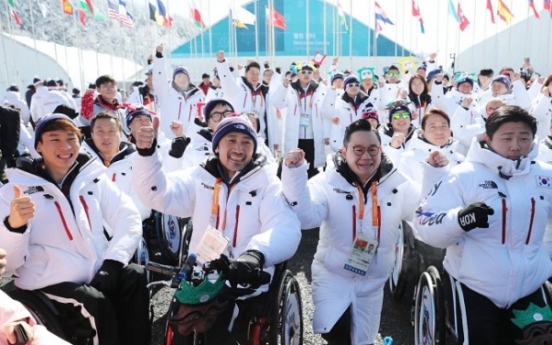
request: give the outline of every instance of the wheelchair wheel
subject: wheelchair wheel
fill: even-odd
[[[39,325],[44,326],[49,331],[55,335],[63,339],[67,339],[62,326],[58,321],[60,316],[53,306],[49,306],[47,301],[43,299],[39,296],[40,292],[36,292],[17,289],[5,292],[12,298],[22,303]]]
[[[446,317],[444,296],[443,289],[443,285],[439,273],[435,267],[430,266],[426,272],[421,274],[416,291],[414,323],[415,341],[415,345],[420,345],[445,344],[446,338],[446,332],[445,321]]]
[[[150,260],[148,248],[146,240],[142,237],[139,243],[136,251],[131,261],[131,262],[135,263],[139,265],[146,266],[149,262]],[[147,282],[150,283],[151,281],[151,272],[148,270],[146,270],[146,274]]]
[[[302,307],[299,283],[297,281],[289,270],[285,270],[278,290],[278,295],[274,302],[276,305],[272,308],[272,312],[269,331],[269,344],[274,345],[278,344],[285,345],[303,345],[303,324]]]
[[[171,265],[176,265],[179,261],[180,246],[182,231],[180,224],[179,218],[175,216],[163,214],[156,212],[154,220],[155,222],[155,231],[161,255],[166,262]]]
[[[399,234],[395,248],[395,263],[388,281],[389,285],[389,288],[394,300],[399,301],[402,299],[405,293],[408,272],[407,271],[407,266],[405,262],[406,257],[407,245],[405,242],[405,228],[404,223],[400,229]]]

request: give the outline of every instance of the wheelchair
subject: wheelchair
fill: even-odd
[[[161,261],[169,265],[178,265],[180,257],[181,241],[183,230],[190,218],[183,219],[172,215],[163,214],[157,211],[153,211],[151,217],[144,222],[144,232],[150,252],[150,257],[154,257],[157,252],[161,257]]]
[[[462,337],[463,331],[463,313],[462,308],[459,303],[461,296],[458,291],[456,280],[449,275],[443,268],[441,272],[434,266],[430,266],[426,271],[421,274],[415,293],[414,322],[414,345],[421,345],[446,344],[457,345]],[[552,283],[546,281],[541,290],[551,306],[552,304]]]
[[[75,306],[56,302],[52,300],[44,293],[40,291],[32,291],[19,289],[11,282],[2,287],[2,290],[13,299],[19,301],[30,313],[39,325],[43,325],[50,332],[74,345],[94,345],[98,344],[98,339],[95,330],[87,319],[80,312]]]
[[[250,322],[249,334],[250,344],[258,345],[265,344],[282,344],[303,345],[303,318],[300,285],[291,272],[287,268],[287,261],[276,265],[273,278],[270,284],[267,298],[269,302],[265,309],[266,313],[258,316]],[[165,327],[164,345],[173,345],[203,344],[204,340],[202,334],[195,333],[191,336],[184,336],[174,331],[169,324],[168,319],[176,313],[179,303],[177,299],[173,297],[167,313],[167,321]],[[179,266],[175,267],[150,262],[147,269],[172,278],[179,272],[187,255],[193,227],[191,218],[184,228],[181,240]],[[174,279],[171,281],[150,283],[150,285],[161,284],[176,288]]]

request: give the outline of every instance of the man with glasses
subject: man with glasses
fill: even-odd
[[[297,147],[301,148],[305,153],[309,166],[308,173],[310,178],[318,173],[317,168],[324,166],[325,162],[325,145],[329,145],[329,130],[323,124],[322,109],[331,109],[333,100],[327,96],[327,92],[316,81],[312,80],[314,68],[312,62],[297,63],[298,73],[298,80],[293,82],[287,77],[271,97],[273,106],[280,109],[287,108],[287,112],[283,119],[282,129],[283,135],[283,152],[286,153]]]
[[[312,293],[314,304],[313,333],[320,334],[330,344],[374,344],[378,332],[383,299],[383,289],[395,260],[395,245],[399,234],[401,221],[412,219],[420,194],[418,186],[398,171],[382,151],[379,133],[373,129],[368,121],[358,120],[346,127],[342,149],[335,154],[335,166],[307,182],[307,167],[304,150],[294,149],[285,156],[282,174],[283,193],[301,222],[301,228],[306,229],[320,227],[320,239],[312,266]]]
[[[338,142],[338,146],[340,146],[346,127],[355,121],[362,118],[363,109],[374,107],[369,98],[365,93],[361,92],[359,79],[355,75],[351,75],[345,78],[343,85],[344,93],[336,100],[331,125],[331,141],[330,143],[334,148]]]
[[[234,114],[234,108],[230,102],[224,99],[219,98],[210,100],[203,108],[204,123],[197,119],[196,122],[200,129],[193,138],[191,143],[184,153],[184,157],[187,167],[197,166],[207,157],[213,153],[211,149],[213,134],[222,120],[230,115]]]

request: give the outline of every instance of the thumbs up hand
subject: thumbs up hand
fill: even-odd
[[[33,218],[35,213],[35,204],[29,196],[23,196],[20,186],[14,185],[14,197],[11,202],[10,214],[8,218],[9,225],[14,229],[19,228],[26,225],[29,219]]]

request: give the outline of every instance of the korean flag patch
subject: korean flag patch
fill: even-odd
[[[536,176],[536,180],[537,184],[539,187],[552,188],[552,178],[547,176]]]

